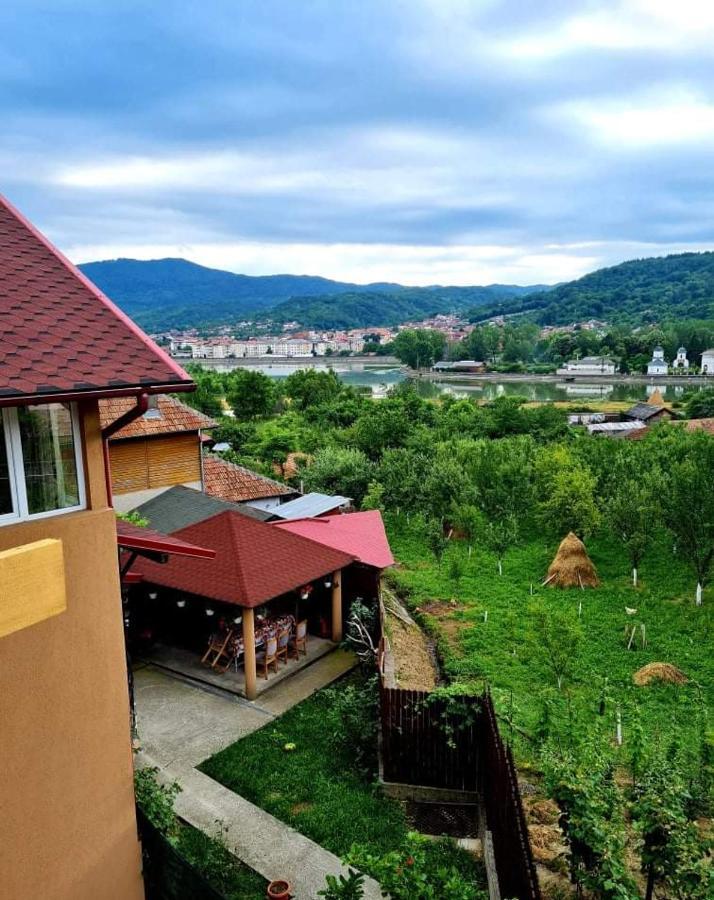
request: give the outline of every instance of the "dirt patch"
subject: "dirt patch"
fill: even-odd
[[[425,635],[415,623],[409,623],[386,611],[386,626],[395,666],[395,678],[398,686],[405,689],[431,691],[436,686],[437,677]]]
[[[315,804],[308,802],[302,802],[293,805],[290,809],[290,815],[297,816],[310,810]]]
[[[416,612],[428,615],[438,620],[439,627],[441,631],[447,639],[453,649],[460,652],[460,641],[461,631],[465,623],[454,618],[454,613],[457,607],[456,602],[452,603],[440,601],[433,601],[416,608]]]

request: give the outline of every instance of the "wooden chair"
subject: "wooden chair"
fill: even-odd
[[[285,628],[280,631],[278,635],[277,651],[276,654],[277,659],[283,659],[286,665],[288,664],[288,647],[290,636],[290,628]]]
[[[289,651],[293,651],[295,659],[299,659],[300,651],[302,649],[303,654],[307,656],[307,651],[306,647],[307,643],[307,620],[302,620],[297,623],[295,635],[289,640]]]
[[[228,645],[233,635],[233,631],[229,629],[225,632],[220,632],[213,635],[209,638],[209,645],[204,655],[201,660],[201,663],[210,665],[212,668],[225,652]],[[208,661],[212,654],[214,658],[210,662]]]
[[[267,637],[265,650],[256,655],[256,664],[263,667],[263,676],[267,681],[268,675],[268,667],[274,664],[276,674],[278,671],[277,648],[277,636]]]

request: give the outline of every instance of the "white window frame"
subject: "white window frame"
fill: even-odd
[[[13,507],[13,512],[0,515],[0,526],[25,521],[33,521],[86,509],[86,497],[81,432],[76,404],[68,404],[71,420],[79,501],[77,505],[30,514],[28,508],[21,437],[16,408],[0,408],[0,416],[3,422],[3,427],[10,480],[10,489]],[[27,406],[40,406],[40,403]]]

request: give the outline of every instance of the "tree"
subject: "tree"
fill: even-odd
[[[697,578],[696,604],[701,605],[703,587],[707,584],[714,555],[714,446],[709,435],[695,433],[691,437],[690,449],[686,458],[673,464],[669,470],[663,505],[663,516],[665,523],[675,537],[677,553],[690,565]]]
[[[535,468],[538,505],[537,512],[541,525],[556,536],[561,537],[571,531],[584,540],[600,523],[600,513],[595,501],[596,480],[590,469],[577,461],[565,446],[546,447],[537,459]]]
[[[615,474],[614,492],[606,507],[606,519],[614,534],[619,537],[628,555],[632,572],[633,585],[637,587],[638,569],[641,561],[651,543],[658,520],[659,510],[654,498],[654,480],[650,477],[625,477]]]
[[[339,395],[343,388],[342,384],[334,371],[319,371],[313,368],[296,371],[285,379],[284,386],[285,394],[292,399],[298,408],[303,410],[309,407],[324,404],[333,400]]]
[[[439,568],[441,568],[441,562],[447,547],[448,542],[444,534],[441,522],[436,520],[431,519],[426,521],[426,527],[425,525],[427,543],[437,562]]]
[[[446,346],[446,340],[443,333],[428,329],[406,329],[399,332],[393,341],[392,350],[395,356],[411,368],[415,369],[430,367],[436,362],[443,358]]]
[[[331,494],[339,494],[352,498],[356,504],[360,504],[367,491],[373,476],[373,465],[361,451],[357,449],[327,446],[317,452],[312,462],[304,471],[303,478],[305,489],[309,491],[319,491]]]
[[[194,392],[182,394],[182,401],[209,416],[216,417],[222,416],[224,412],[222,401],[224,390],[220,374],[205,369],[195,364],[187,365],[187,370],[196,384],[196,388]]]
[[[579,622],[568,612],[559,609],[549,610],[543,605],[534,607],[532,613],[537,647],[556,680],[558,689],[562,691],[563,681],[572,674],[576,666],[579,649],[583,636]]]
[[[275,382],[261,371],[245,369],[239,369],[232,372],[228,385],[227,400],[237,419],[242,420],[249,420],[269,415],[273,408],[276,397],[276,391]]]
[[[685,405],[686,416],[691,419],[696,419],[714,417],[714,388],[706,388],[695,393],[688,399]]]
[[[484,521],[482,532],[483,541],[487,548],[496,555],[499,575],[503,573],[502,564],[507,551],[517,542],[519,535],[518,520],[516,516],[510,513],[504,515],[497,519]]]

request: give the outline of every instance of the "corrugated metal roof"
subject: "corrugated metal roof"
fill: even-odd
[[[232,510],[260,521],[266,521],[272,517],[270,513],[240,504],[234,503],[209,496],[197,490],[181,485],[176,485],[137,507],[136,512],[149,521],[151,527],[164,533],[170,533],[204,520],[227,510]]]
[[[270,511],[274,516],[284,520],[293,520],[303,518],[312,518],[350,504],[352,499],[341,496],[332,496],[313,492],[283,504]]]
[[[631,420],[620,422],[606,422],[588,425],[587,429],[589,433],[606,432],[623,432],[645,427],[645,423],[640,420]]]

